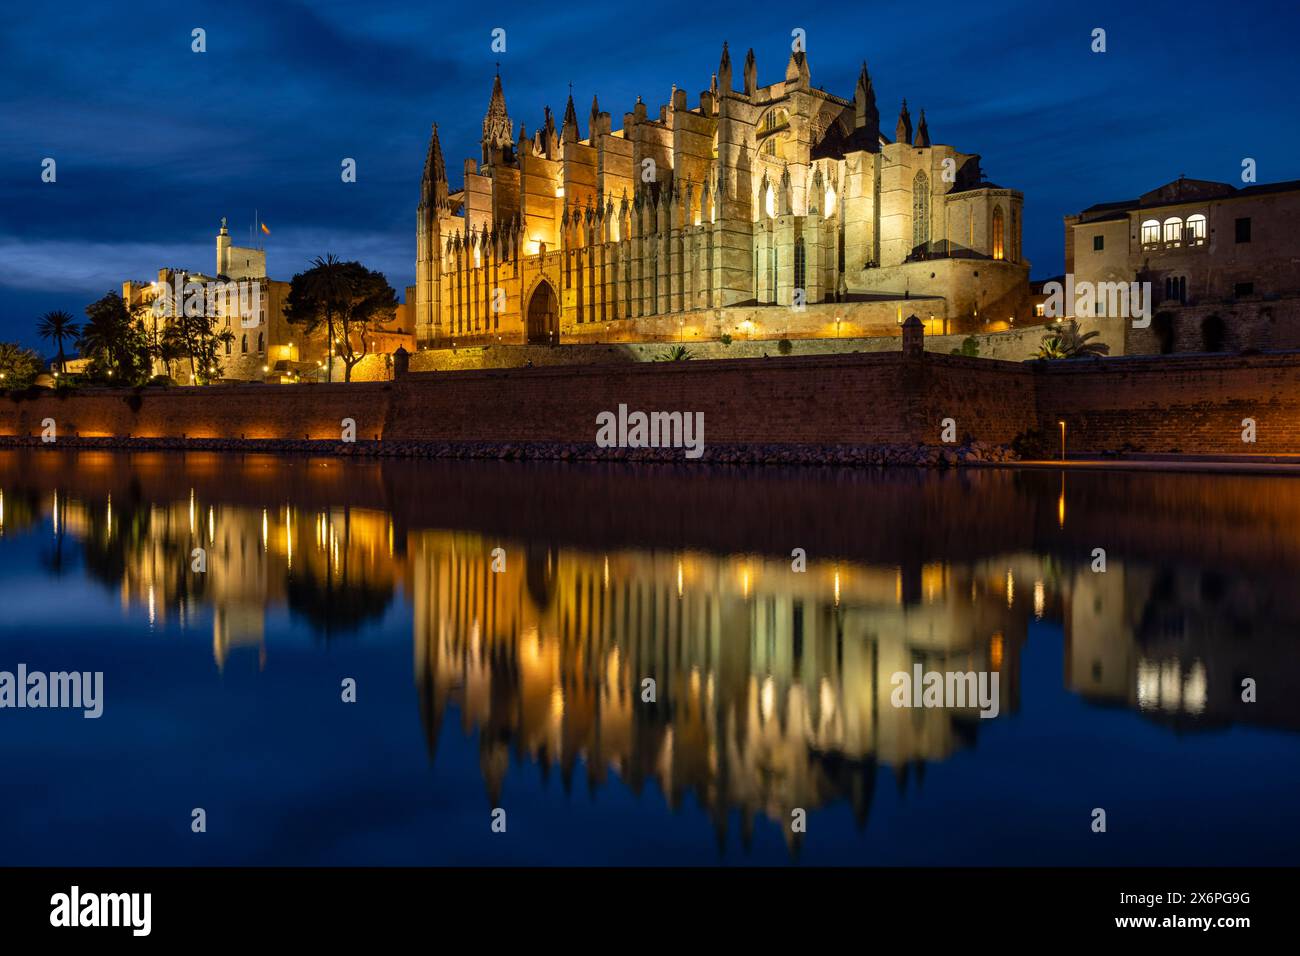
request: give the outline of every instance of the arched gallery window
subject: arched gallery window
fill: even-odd
[[[913,182],[913,250],[927,251],[930,232],[930,198],[927,178],[923,171],[918,171]]]
[[[1003,214],[1000,206],[996,206],[993,211],[992,222],[992,255],[995,260],[1001,260],[1005,258],[1004,243],[1004,223]]]

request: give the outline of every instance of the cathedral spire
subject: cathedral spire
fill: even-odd
[[[787,88],[792,88],[796,85],[806,89],[810,83],[810,74],[806,54],[800,50],[792,52],[787,67],[785,79]]]
[[[494,79],[489,105],[483,123],[482,145],[483,149],[483,161],[487,163],[493,151],[513,145],[513,124],[508,115],[499,70]]]
[[[572,84],[570,84],[570,90],[567,102],[562,125],[562,137],[565,142],[578,142],[581,138],[572,92]]]
[[[921,110],[920,119],[916,134],[914,145],[918,148],[923,148],[931,146],[930,138],[924,110]]]
[[[445,205],[447,194],[447,180],[444,159],[440,144],[436,122],[432,127],[421,184],[421,205],[426,207],[435,204],[440,206]]]
[[[866,130],[864,135],[871,150],[875,150],[879,141],[879,115],[873,83],[864,59],[854,93],[855,115],[855,129]]]
[[[910,116],[907,106],[906,100],[904,98],[896,128],[895,142],[909,144],[912,142],[912,125]]]
[[[724,41],[716,79],[716,83],[720,96],[732,92],[732,67],[727,42]]]
[[[746,60],[744,66],[744,93],[748,96],[753,96],[757,88],[757,75],[756,60],[754,52],[751,47],[747,53]]]

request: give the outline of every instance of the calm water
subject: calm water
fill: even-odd
[[[254,456],[0,452],[0,669],[104,671],[104,716],[86,721],[78,711],[0,709],[0,864],[494,864],[498,863],[1243,864],[1300,862],[1300,483],[1285,479],[1032,472],[717,471],[505,464],[363,463]],[[998,671],[1000,715],[891,706],[891,673],[924,669]],[[1092,808],[1107,810],[1108,833],[1090,832]],[[807,833],[790,834],[792,809],[807,810]],[[207,549],[207,573],[190,571],[192,548]],[[1258,703],[1240,702],[1244,678],[1258,681]],[[207,811],[207,834],[189,830],[194,807]],[[492,808],[506,810],[507,833],[490,832]],[[657,702],[641,702],[642,678],[657,680]],[[357,681],[357,703],[341,702],[343,679]],[[807,572],[791,571],[792,549],[807,551]],[[1092,572],[1093,549],[1106,549],[1107,572]]]

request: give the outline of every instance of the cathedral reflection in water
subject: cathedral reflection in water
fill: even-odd
[[[903,789],[987,731],[975,710],[895,709],[889,675],[910,669],[1000,671],[1000,720],[1015,719],[1021,694],[1019,662],[1034,620],[1063,628],[1066,687],[1094,703],[1132,709],[1177,729],[1214,727],[1244,721],[1298,730],[1296,695],[1268,695],[1250,709],[1239,706],[1241,681],[1264,672],[1291,689],[1300,683],[1286,636],[1296,631],[1296,607],[1270,582],[1254,577],[1113,559],[1104,574],[1054,554],[1010,552],[963,563],[916,563],[900,566],[809,558],[804,572],[794,571],[790,556],[622,548],[609,550],[454,530],[408,529],[387,510],[356,507],[252,507],[183,488],[165,502],[61,490],[26,491],[11,485],[0,497],[0,534],[45,523],[53,534],[44,556],[49,574],[66,573],[75,552],[89,575],[119,591],[124,606],[146,608],[150,625],[190,628],[211,608],[212,655],[219,670],[255,656],[259,668],[275,666],[265,623],[271,610],[285,607],[324,641],[355,631],[408,601],[413,625],[413,677],[431,761],[449,724],[478,739],[483,787],[494,805],[502,799],[507,775],[526,763],[595,792],[614,775],[636,792],[656,785],[674,808],[689,794],[709,812],[722,842],[732,813],[739,810],[746,842],[761,815],[784,824],[794,807],[809,810],[844,802],[864,826],[882,765]],[[189,571],[195,547],[206,549],[207,573]],[[655,702],[641,701],[645,678],[655,680]],[[504,549],[505,570],[492,570],[495,548]]]

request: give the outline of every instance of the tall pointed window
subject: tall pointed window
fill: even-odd
[[[800,236],[795,242],[794,255],[794,289],[802,291],[804,303],[808,301],[806,281],[806,255],[804,238]]]
[[[930,197],[927,177],[924,172],[918,171],[913,182],[913,252],[927,252],[930,234]]]
[[[1001,260],[1005,258],[1004,218],[1001,206],[996,206],[993,211],[992,222],[992,255],[995,260]]]

